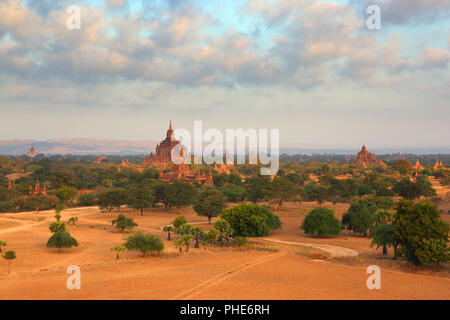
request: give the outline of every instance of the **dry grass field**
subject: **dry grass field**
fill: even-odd
[[[7,250],[15,250],[17,257],[8,276],[8,263],[2,258],[0,262],[0,299],[448,299],[450,295],[450,279],[448,266],[430,269],[414,268],[402,261],[395,261],[381,256],[381,251],[369,246],[371,240],[344,232],[340,237],[318,239],[307,236],[298,228],[307,212],[318,205],[314,203],[288,204],[277,212],[283,223],[282,229],[272,233],[267,239],[251,239],[244,248],[223,248],[191,249],[188,254],[180,254],[171,242],[165,241],[166,234],[160,230],[180,214],[185,215],[190,223],[197,223],[206,230],[210,229],[206,218],[197,216],[192,209],[147,211],[142,218],[137,211],[126,209],[120,211],[128,217],[132,217],[140,225],[135,229],[159,235],[165,242],[165,251],[159,256],[144,257],[134,252],[123,253],[118,261],[109,248],[123,244],[126,235],[115,231],[110,224],[111,218],[96,207],[69,209],[62,212],[62,220],[66,221],[73,216],[79,217],[77,224],[68,226],[68,230],[80,243],[79,247],[59,251],[45,247],[50,234],[48,225],[54,221],[54,211],[0,215],[0,239],[7,242]],[[66,285],[68,265],[78,265],[81,269],[81,290],[67,290]],[[374,264],[381,266],[381,290],[368,290],[366,268]],[[327,203],[323,205],[334,208],[339,219],[348,205]],[[444,219],[449,223],[449,215],[444,215]]]

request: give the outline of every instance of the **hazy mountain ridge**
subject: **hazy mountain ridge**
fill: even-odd
[[[36,150],[36,151],[42,154],[71,154],[75,155],[94,154],[125,154],[148,153],[154,149],[157,143],[158,142],[150,140],[134,141],[130,141],[114,139],[77,139],[58,139],[42,141],[30,140],[14,140],[0,141],[0,154],[7,155],[22,155],[28,152],[33,144]]]
[[[42,141],[34,140],[0,140],[0,155],[22,155],[28,152],[33,144],[36,151],[42,154],[86,155],[105,154],[111,155],[118,154],[146,154],[154,151],[158,142],[153,140],[130,140],[108,139],[69,138],[65,139],[55,139]],[[292,154],[330,154],[355,155],[360,149],[360,145],[353,149],[341,148],[280,148],[280,153]],[[419,148],[378,149],[368,147],[369,151],[379,154],[394,154],[398,153],[421,154],[450,154],[450,148],[441,147]]]

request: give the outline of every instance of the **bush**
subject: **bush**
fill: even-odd
[[[152,253],[156,250],[158,253],[164,249],[164,244],[158,236],[150,234],[146,234],[139,232],[129,236],[127,240],[123,246],[128,250],[132,250],[141,252],[144,257],[148,252]]]
[[[246,242],[247,244],[247,239],[244,237],[237,236],[239,237],[235,237],[234,240],[234,244],[239,246],[240,248],[240,246],[245,244]]]
[[[91,206],[95,205],[95,195],[92,193],[88,194],[83,194],[79,196],[78,201],[78,205],[81,206]]]
[[[338,235],[341,233],[342,225],[335,215],[334,211],[326,208],[319,208],[313,210],[307,215],[302,224],[300,228],[304,230],[306,234],[316,235],[316,237],[324,237]]]
[[[132,218],[127,218],[122,214],[120,214],[117,219],[116,219],[112,221],[112,225],[115,225],[117,229],[123,231],[126,229],[130,230],[137,226],[138,226],[138,224],[134,222]]]
[[[8,202],[0,202],[0,213],[4,213],[13,212],[15,211],[15,207],[12,203]]]
[[[234,231],[232,236],[253,237],[261,237],[269,235],[270,231],[281,228],[281,223],[278,216],[274,215],[268,208],[263,206],[243,204],[223,211],[221,218],[229,223],[231,227]]]
[[[65,232],[58,231],[53,234],[50,238],[47,243],[47,247],[50,248],[58,248],[59,253],[61,248],[70,248],[74,246],[76,246],[75,247],[79,245],[76,239],[72,237],[69,233],[64,231]]]

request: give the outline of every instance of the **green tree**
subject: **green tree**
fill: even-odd
[[[194,206],[194,210],[196,211],[199,216],[204,216],[208,217],[208,221],[211,225],[211,219],[218,216],[226,206],[226,199],[224,195],[219,191],[214,188],[208,188],[201,193],[199,197]]]
[[[56,190],[55,191],[55,195],[62,201],[60,202],[66,203],[77,197],[78,192],[77,191],[77,190],[71,187],[66,186],[62,186],[62,187]]]
[[[79,245],[77,240],[71,236],[68,232],[65,232],[57,231],[50,237],[47,243],[47,247],[50,248],[58,248],[58,252],[60,252],[62,247],[63,248],[70,248],[75,246],[75,247]]]
[[[219,231],[217,229],[213,229],[209,231],[206,234],[206,238],[211,244],[211,246],[214,246],[214,242],[216,241],[219,234]]]
[[[128,193],[123,189],[117,188],[113,189],[107,190],[98,194],[96,202],[100,209],[104,209],[108,211],[111,215],[112,210],[116,208],[118,209],[127,202],[128,198]]]
[[[72,172],[64,171],[55,171],[50,174],[49,179],[51,185],[54,189],[58,189],[62,187],[62,186],[75,187],[75,177],[73,173]]]
[[[187,219],[183,216],[179,216],[177,217],[176,217],[172,223],[174,227],[175,228],[179,228],[181,225],[186,224],[187,224]]]
[[[449,225],[442,220],[439,212],[436,206],[428,202],[424,201],[417,204],[411,201],[403,200],[397,204],[393,225],[395,229],[395,235],[400,247],[396,252],[397,256],[404,257],[409,261],[417,265],[432,264],[449,261],[450,255],[448,245]]]
[[[186,247],[186,251],[185,249],[186,254],[189,250],[189,247],[191,242],[193,238],[193,235],[189,234],[184,234],[176,240],[175,241],[174,243],[178,246],[185,245]]]
[[[127,218],[122,214],[120,214],[116,220],[115,218],[112,222],[112,225],[115,225],[117,229],[118,229],[123,232],[125,229],[130,230],[131,230],[135,227],[139,225],[138,224],[134,222],[132,218]]]
[[[7,246],[7,243],[1,240],[0,241],[0,254],[2,251],[2,247],[3,247]]]
[[[2,257],[9,262],[8,274],[10,274],[12,261],[15,259],[16,259],[16,255],[15,251],[7,251]]]
[[[144,209],[151,208],[155,201],[155,197],[153,191],[150,187],[146,186],[139,186],[133,188],[129,190],[128,205],[129,207],[140,210],[141,216],[143,216]]]
[[[388,252],[388,247],[392,246],[396,252],[397,246],[397,241],[395,235],[395,227],[391,224],[379,224],[371,229],[371,233],[372,241],[371,246],[377,246],[377,249],[381,247],[383,248],[383,255],[386,255]]]
[[[199,245],[200,241],[204,240],[206,236],[203,230],[199,227],[193,227],[190,232],[193,237],[194,241],[195,241],[194,248],[199,248]]]
[[[233,239],[234,243],[235,244],[239,246],[237,247],[240,247],[246,243],[247,243],[247,238],[239,236]]]
[[[273,180],[271,184],[270,195],[269,197],[273,200],[276,200],[277,206],[282,207],[283,202],[297,200],[299,193],[299,188],[292,182],[288,178],[284,177],[278,177]]]
[[[254,203],[267,199],[270,193],[270,177],[266,176],[259,176],[247,179],[244,184],[246,190],[245,193],[245,197],[250,201]]]
[[[267,207],[256,205],[243,204],[223,211],[221,218],[229,223],[231,227],[234,231],[233,236],[258,237],[267,236],[271,230],[273,230],[281,228],[281,223],[278,217],[271,212]]]
[[[339,235],[342,229],[342,225],[340,221],[336,218],[333,210],[326,208],[320,208],[316,209],[313,209],[305,218],[300,228],[304,230],[308,234],[314,235],[317,237],[325,237]]]
[[[128,251],[126,250],[128,249],[124,246],[117,246],[109,249],[114,252],[115,252],[116,256],[116,260],[119,260],[120,258],[120,253]]]
[[[192,184],[180,181],[176,181],[166,187],[166,195],[169,206],[175,207],[179,210],[184,207],[191,205],[195,200],[197,195],[197,191]]]
[[[54,223],[50,224],[49,229],[52,233],[61,232],[65,232],[66,230],[66,224],[63,222],[52,222]]]
[[[223,245],[223,241],[225,240],[227,244],[227,246],[229,245],[230,237],[233,235],[234,231],[230,223],[226,220],[219,220],[214,223],[215,228],[218,232],[218,237],[220,242],[221,248]]]
[[[123,246],[127,248],[128,250],[133,251],[137,251],[141,252],[144,257],[148,252],[152,253],[156,251],[159,254],[164,248],[164,244],[158,236],[150,234],[145,234],[141,232],[137,232],[137,233],[130,235],[126,241]]]
[[[392,190],[400,196],[404,198],[409,200],[413,200],[420,197],[421,195],[421,186],[418,184],[411,181],[407,178],[405,178],[397,183]]]
[[[81,206],[91,206],[95,205],[95,194],[91,193],[87,193],[89,194],[83,194],[78,197],[78,205]]]
[[[170,241],[171,241],[171,232],[173,231],[173,227],[171,226],[164,226],[163,229],[163,231],[168,233],[168,237],[167,240]]]

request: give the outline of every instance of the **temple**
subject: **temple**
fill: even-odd
[[[8,189],[11,190],[13,189],[12,183],[10,178],[9,180],[8,178]]]
[[[166,134],[166,138],[159,144],[156,147],[156,153],[154,154],[152,153],[148,156],[143,159],[143,164],[147,165],[151,164],[166,165],[171,161],[171,154],[172,150],[175,146],[179,144],[179,141],[174,138],[174,132],[171,121],[170,122],[169,128]]]
[[[30,158],[30,161],[34,160],[32,159],[39,155],[40,154],[36,152],[34,146],[32,145],[30,151],[28,153],[24,154]]]
[[[30,185],[29,190],[29,196],[40,195],[47,195],[47,192],[45,184],[44,187],[41,188],[40,184],[38,179],[37,178],[36,184],[34,188]]]
[[[353,162],[353,163],[362,165],[365,167],[368,165],[375,165],[381,163],[382,161],[376,159],[376,157],[374,153],[369,153],[365,145],[364,144],[361,150],[357,155]]]
[[[229,167],[234,166],[231,164],[226,164],[222,163],[221,165],[214,164],[214,170],[220,174],[224,173],[228,175],[231,174],[231,171]]]
[[[436,171],[442,168],[445,168],[442,162],[436,161],[435,166],[434,164],[433,170]]]

